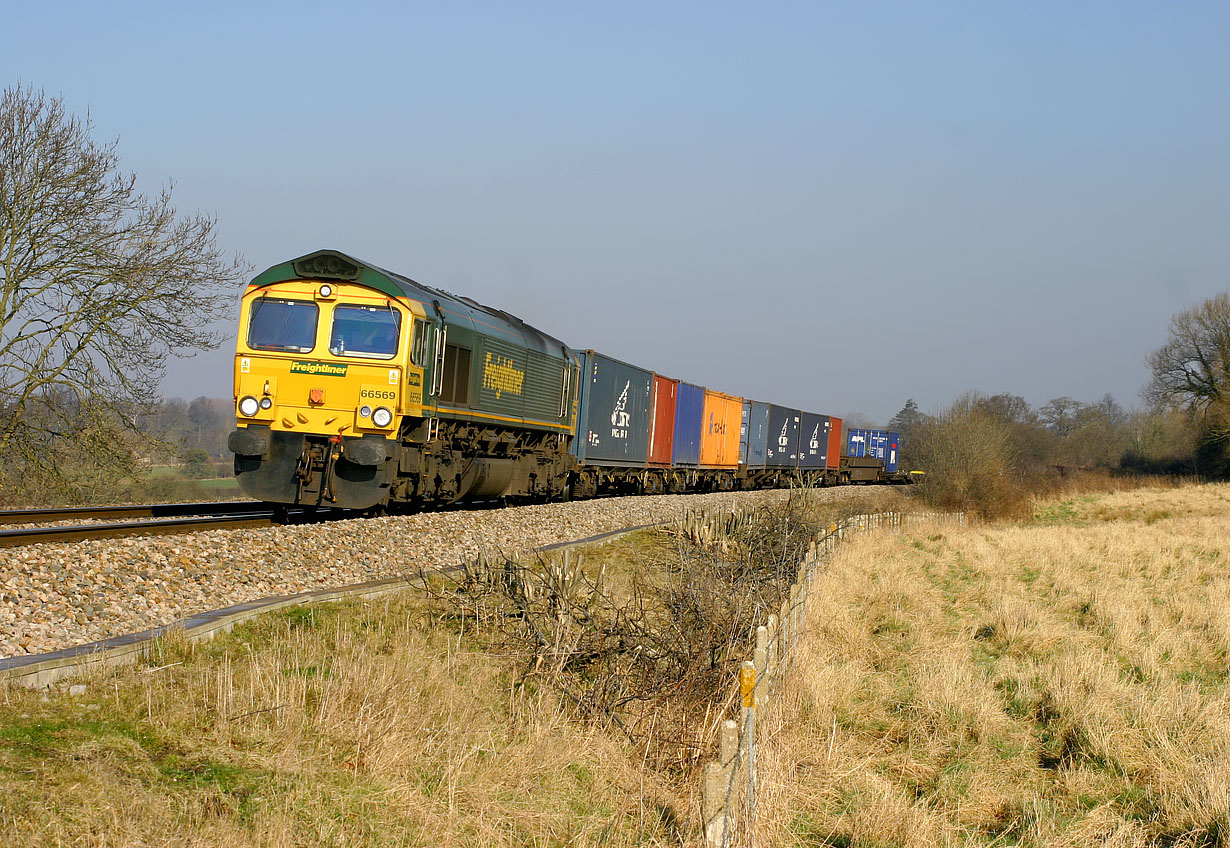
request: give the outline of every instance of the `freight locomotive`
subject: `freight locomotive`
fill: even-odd
[[[882,431],[851,430],[843,453],[841,419],[744,399],[666,377],[591,350],[578,351],[512,315],[414,281],[335,251],[323,250],[274,266],[253,279],[243,295],[234,372],[237,428],[229,437],[238,483],[247,496],[277,504],[375,510],[391,506],[420,508],[466,500],[586,497],[607,493],[671,493],[890,480],[898,476],[899,437]]]

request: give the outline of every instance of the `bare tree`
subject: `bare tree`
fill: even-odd
[[[1062,396],[1051,400],[1039,409],[1040,420],[1050,432],[1058,436],[1065,437],[1069,436],[1077,426],[1078,417],[1084,406],[1081,402],[1066,396]]]
[[[1201,473],[1222,477],[1230,476],[1230,293],[1222,292],[1178,313],[1170,321],[1168,342],[1147,358],[1153,377],[1143,393],[1144,397],[1159,407],[1182,408],[1199,422],[1199,445],[1197,451],[1197,464]]]
[[[60,454],[86,428],[111,419],[132,421],[132,411],[154,401],[168,356],[185,356],[220,343],[210,325],[233,309],[235,288],[249,269],[238,256],[227,260],[215,242],[215,219],[199,213],[182,217],[172,205],[169,185],[152,199],[137,191],[135,175],[120,171],[115,141],[99,144],[91,138],[92,122],[68,113],[61,99],[18,84],[0,94],[0,452],[9,481],[27,479],[31,467],[50,477],[60,476],[49,457]]]
[[[1019,424],[1034,425],[1037,420],[1037,414],[1024,397],[1007,393],[1002,393],[987,397],[979,399],[979,405],[987,414],[1012,424]]]
[[[1230,293],[1223,292],[1176,314],[1170,321],[1168,342],[1149,356],[1148,363],[1152,372],[1152,379],[1145,393],[1146,398],[1159,404],[1182,406],[1197,411],[1204,411],[1212,407],[1225,407],[1230,399]]]

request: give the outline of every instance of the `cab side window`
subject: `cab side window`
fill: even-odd
[[[425,367],[428,357],[428,350],[429,328],[428,322],[417,318],[414,323],[411,351],[411,360],[414,365]]]

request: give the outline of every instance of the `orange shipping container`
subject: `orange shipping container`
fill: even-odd
[[[705,389],[700,450],[700,467],[738,467],[743,403],[744,399]]]
[[[843,423],[841,418],[830,416],[830,427],[827,451],[827,469],[836,470],[840,469],[840,458],[843,451],[844,440]]]

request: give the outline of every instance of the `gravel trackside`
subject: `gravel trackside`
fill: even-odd
[[[485,552],[515,555],[548,544],[579,539],[617,529],[676,518],[689,509],[782,501],[788,492],[776,491],[678,496],[631,497],[483,510],[455,511],[238,530],[215,530],[190,534],[33,545],[0,551],[0,657],[44,653],[170,623],[189,615],[265,597],[330,588],[451,565]],[[861,493],[860,487],[813,490],[811,497],[830,501]]]

